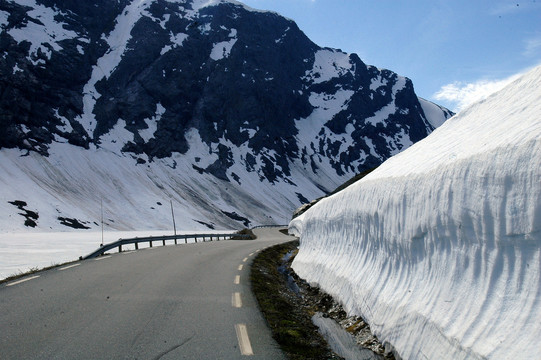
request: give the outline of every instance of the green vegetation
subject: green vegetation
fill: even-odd
[[[243,235],[250,235],[249,240],[255,240],[257,237],[252,230],[252,229],[245,228],[236,232],[236,234]],[[242,237],[236,237],[234,236],[230,239],[235,240],[246,240],[246,238]]]
[[[260,308],[270,327],[274,338],[290,359],[340,359],[329,350],[326,342],[318,332],[317,327],[311,322],[311,314],[304,308],[297,305],[300,298],[287,288],[287,276],[278,269],[284,265],[286,254],[296,251],[299,241],[294,241],[275,246],[262,251],[254,260],[250,277],[253,291],[259,303]]]

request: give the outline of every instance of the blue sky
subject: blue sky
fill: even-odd
[[[301,0],[240,0],[253,8],[275,11],[294,20],[310,39],[320,46],[338,48],[349,53],[357,53],[365,63],[394,71],[413,80],[418,95],[456,111],[500,88],[519,74],[541,63],[541,0]]]

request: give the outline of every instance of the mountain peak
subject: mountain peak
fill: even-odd
[[[96,1],[92,5],[70,0],[26,0],[16,3],[0,0],[1,42],[0,70],[3,95],[0,99],[3,119],[0,147],[51,156],[64,143],[93,152],[110,152],[138,167],[167,163],[172,167],[189,169],[195,179],[203,177],[243,189],[246,183],[257,184],[287,187],[286,213],[296,207],[301,200],[316,197],[356,174],[373,167],[427,135],[450,114],[417,98],[410,80],[392,72],[365,65],[357,55],[317,46],[292,21],[274,13],[252,9],[237,1],[125,1]],[[220,208],[216,213],[231,212],[241,210]],[[257,216],[257,223],[266,222],[265,217]]]

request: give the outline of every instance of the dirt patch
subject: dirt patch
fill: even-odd
[[[392,353],[386,349],[371,332],[367,323],[361,317],[348,317],[342,306],[335,301],[331,296],[310,285],[298,277],[291,268],[291,264],[297,252],[299,241],[293,241],[266,249],[255,258],[252,266],[251,275],[252,289],[259,303],[260,309],[266,318],[275,339],[290,359],[342,359],[332,351],[311,320],[315,313],[323,313],[325,317],[332,318],[354,337],[360,349],[370,349],[374,354],[374,358],[387,359],[395,359]]]

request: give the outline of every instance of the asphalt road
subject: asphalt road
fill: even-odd
[[[159,247],[101,257],[46,271],[0,285],[0,359],[246,359],[285,359],[274,341],[250,290],[249,266],[256,252],[274,244],[293,240],[273,228],[256,230],[258,240],[226,241]]]

